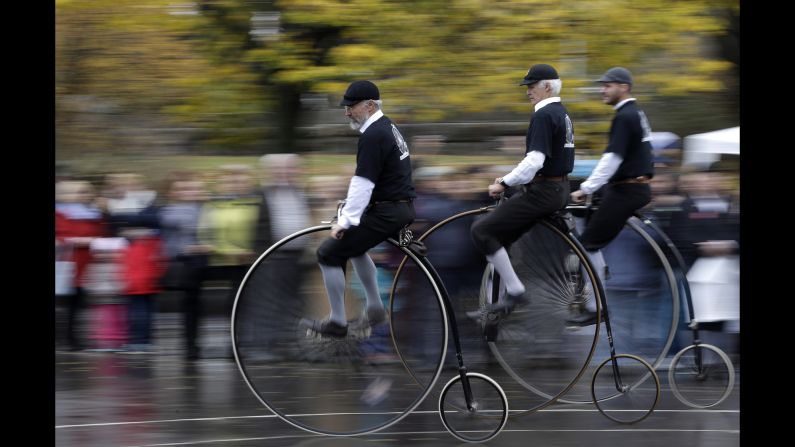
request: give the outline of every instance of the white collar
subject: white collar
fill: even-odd
[[[359,129],[360,133],[364,133],[369,126],[374,122],[383,116],[384,116],[383,112],[379,109],[365,121],[365,122]]]
[[[636,101],[636,98],[632,97],[621,101],[614,106],[614,109],[617,110],[623,106],[625,104],[630,101]]]
[[[536,103],[534,110],[537,111],[541,109],[543,107],[551,103],[556,102],[561,102],[561,98],[559,97],[550,97]]]

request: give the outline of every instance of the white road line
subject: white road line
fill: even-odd
[[[502,430],[503,433],[553,432],[551,433],[572,432],[679,432],[705,432],[735,434],[740,434],[739,430],[688,429],[558,429],[512,429],[510,430]],[[187,442],[164,443],[129,446],[130,447],[160,447],[222,443],[287,439],[296,438],[318,438],[324,436],[307,434],[305,435],[292,435],[265,437],[239,438],[227,439],[204,440]],[[438,431],[404,432],[380,432],[362,436],[348,437],[354,439],[369,439],[374,441],[380,439],[370,439],[374,436],[397,435],[423,435],[448,434],[448,431]],[[475,433],[478,431],[461,431],[468,433]]]
[[[135,421],[96,423],[65,425],[56,425],[55,429],[75,428],[129,425],[169,423],[207,421],[214,421],[240,419],[273,418],[277,418],[277,415],[250,415],[248,416],[239,416],[200,418],[173,419],[161,420]],[[371,413],[328,413],[300,414],[290,415],[291,418],[330,416],[382,415],[393,415],[402,414],[398,412]],[[684,409],[682,410],[655,410],[653,413],[739,413],[739,410],[720,410],[698,409]],[[598,412],[598,409],[543,409],[538,412]],[[437,410],[425,410],[421,411],[413,411],[410,415],[419,414],[438,414]],[[609,410],[619,412],[645,411],[647,410]],[[511,410],[513,414],[522,410]]]

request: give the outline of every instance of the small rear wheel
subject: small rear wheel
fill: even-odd
[[[442,422],[450,433],[458,439],[468,442],[484,442],[492,439],[497,436],[506,424],[508,416],[508,401],[503,389],[490,377],[477,373],[470,372],[466,373],[471,390],[471,400],[468,405],[464,385],[461,375],[457,375],[444,386],[439,399],[439,409]]]
[[[677,353],[671,363],[668,375],[669,381],[673,394],[683,403],[694,408],[708,408],[717,405],[725,400],[733,389],[735,377],[733,364],[727,355],[717,347],[707,344],[689,345]]]
[[[658,404],[660,395],[660,385],[659,378],[650,364],[638,356],[627,354],[620,354],[607,359],[597,367],[592,379],[591,390],[593,401],[600,412],[609,419],[622,424],[631,424],[641,421],[650,415]]]

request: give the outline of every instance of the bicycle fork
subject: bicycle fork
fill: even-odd
[[[605,289],[600,276],[596,271],[593,276],[596,282],[597,289],[599,292],[599,301],[602,307],[601,314],[604,318],[608,341],[610,349],[610,356],[612,363],[613,374],[616,390],[622,393],[626,391],[629,387],[623,383],[618,365],[612,332],[610,322]],[[586,226],[592,215],[592,195],[586,196],[585,209],[586,213],[585,218]],[[576,234],[573,234],[574,239],[577,239]],[[572,230],[576,232],[576,227]],[[586,257],[588,256],[586,252]]]
[[[445,286],[438,273],[427,259],[425,253],[421,253],[409,245],[409,249],[413,251],[431,274],[433,280],[439,288],[448,317],[448,321],[454,343],[458,368],[458,372],[461,378],[467,409],[470,413],[477,411],[477,405],[474,400],[467,369],[464,362],[458,327],[450,298]]]
[[[696,365],[699,375],[703,374],[704,370],[702,350],[697,347],[701,344],[698,323],[694,317],[694,311],[689,284],[686,275],[687,267],[683,257],[671,239],[665,234],[661,228],[650,219],[637,214],[635,215],[648,227],[657,233],[672,254],[679,267],[675,274],[677,281],[677,288],[681,285],[688,315],[690,322],[688,326],[691,330],[693,339],[693,343],[696,347],[694,350]]]
[[[604,317],[605,325],[610,352],[610,357],[612,361],[613,376],[615,384],[616,390],[622,393],[626,391],[629,387],[623,383],[617,359],[610,321],[605,290],[598,275],[594,275],[599,293],[600,302],[602,309],[601,313]]]

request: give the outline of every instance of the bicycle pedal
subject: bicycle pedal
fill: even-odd
[[[484,319],[488,322],[487,324],[495,323],[499,322],[502,317],[502,314],[497,312],[486,312],[484,315]]]

